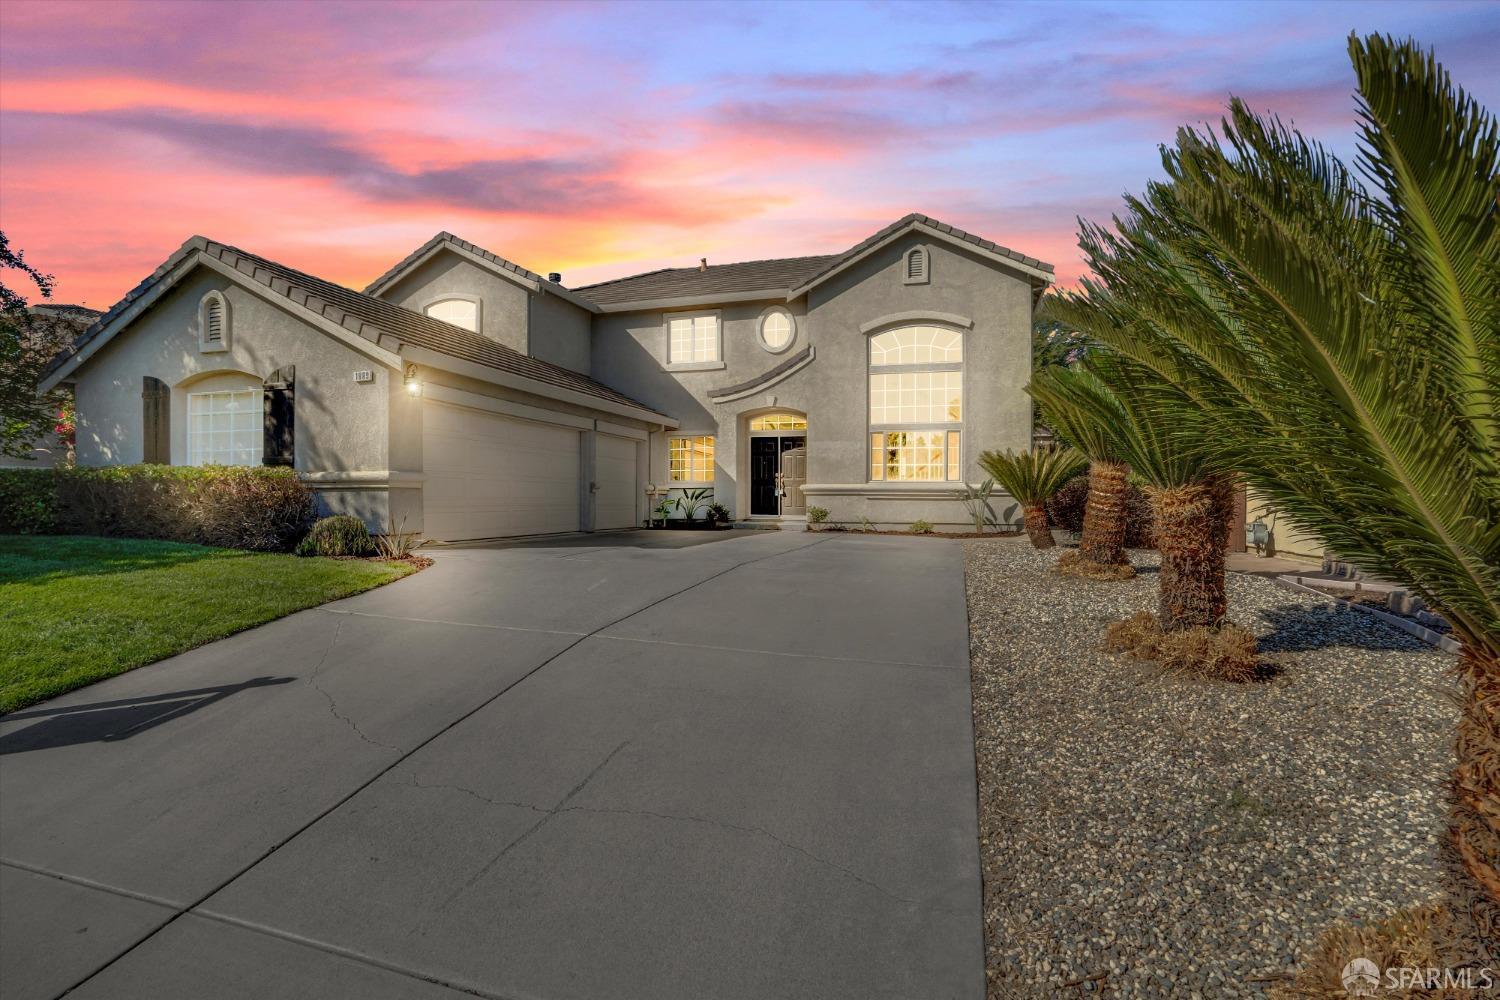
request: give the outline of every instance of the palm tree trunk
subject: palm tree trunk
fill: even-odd
[[[1079,554],[1082,558],[1101,565],[1119,565],[1128,562],[1124,547],[1125,529],[1125,504],[1127,492],[1127,467],[1121,463],[1094,461],[1089,466],[1089,487]]]
[[[1024,505],[1023,511],[1024,525],[1033,547],[1037,549],[1044,549],[1054,547],[1055,541],[1049,529],[1045,504]]]
[[[1206,480],[1183,486],[1151,490],[1158,547],[1161,553],[1158,623],[1163,632],[1218,625],[1228,609],[1225,576],[1225,506],[1232,508],[1232,490],[1225,504],[1225,484],[1218,480]]]
[[[1456,743],[1457,765],[1452,774],[1451,838],[1462,867],[1462,877],[1455,887],[1455,910],[1471,919],[1480,941],[1489,943],[1493,958],[1500,958],[1500,654],[1479,644],[1465,642],[1458,667],[1463,688],[1463,714],[1459,721]]]

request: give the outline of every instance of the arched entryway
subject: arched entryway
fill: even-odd
[[[806,517],[807,504],[802,488],[807,478],[807,420],[805,414],[789,410],[773,410],[748,417],[747,429],[749,444],[749,512],[751,517]]]

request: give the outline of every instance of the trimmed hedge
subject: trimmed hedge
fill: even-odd
[[[306,532],[314,516],[314,495],[288,467],[263,467],[130,465],[114,467],[0,470],[0,533],[53,532],[162,539],[222,547],[267,551],[288,551]]]
[[[374,543],[366,526],[360,518],[350,515],[334,515],[318,519],[295,549],[298,556],[362,556],[372,552]]]
[[[1088,475],[1084,473],[1068,481],[1045,503],[1050,523],[1057,527],[1076,532],[1082,531],[1088,491]],[[1126,505],[1126,535],[1124,544],[1128,548],[1155,548],[1154,519],[1149,499],[1139,487],[1132,483],[1127,486]]]

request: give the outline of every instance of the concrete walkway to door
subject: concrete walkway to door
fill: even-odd
[[[299,614],[0,719],[0,991],[6,998],[305,998],[872,998],[981,998],[985,990],[961,543],[932,539],[739,531],[717,537],[650,532],[439,551],[434,568],[380,590]]]

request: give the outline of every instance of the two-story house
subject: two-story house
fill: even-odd
[[[819,505],[836,521],[904,527],[921,518],[938,526],[967,524],[956,489],[982,479],[976,457],[985,449],[1027,447],[1031,436],[1030,335],[1034,304],[1053,279],[1052,266],[921,215],[909,215],[840,254],[660,270],[573,289],[442,232],[359,293],[204,237],[193,237],[80,337],[72,352],[57,360],[44,386],[70,381],[76,390],[78,463],[279,464],[294,466],[331,511],[357,513],[377,531],[403,527],[437,541],[639,527],[661,496],[706,488],[739,519],[798,519]],[[1017,520],[1012,504],[994,506]]]

